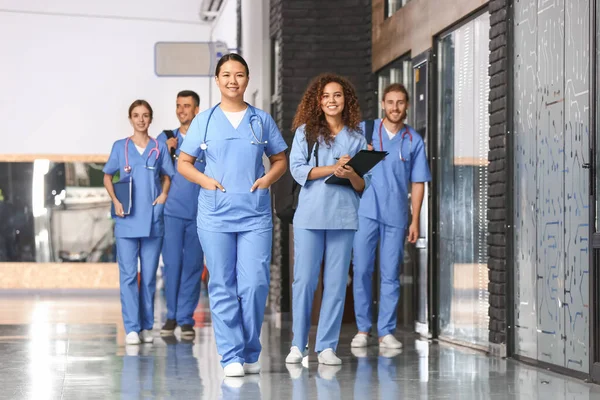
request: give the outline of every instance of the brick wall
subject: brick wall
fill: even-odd
[[[322,72],[332,72],[340,74],[350,79],[357,89],[364,118],[375,117],[376,97],[375,97],[376,83],[375,77],[371,72],[371,0],[271,0],[271,37],[280,38],[282,47],[280,79],[278,83],[281,95],[281,107],[278,111],[279,123],[286,140],[290,141],[293,136],[290,127],[298,104],[305,89],[312,78]]]
[[[271,38],[281,42],[281,53],[279,61],[279,79],[275,84],[280,95],[272,106],[271,112],[289,146],[294,135],[290,128],[298,104],[310,80],[321,72],[332,72],[345,76],[354,84],[359,96],[363,118],[376,118],[376,77],[371,72],[371,0],[271,0],[270,29]],[[291,289],[289,284],[290,258],[290,226],[281,224],[277,226],[278,230],[274,264],[281,268],[279,279],[282,284],[281,291],[281,312],[291,311],[289,298]]]
[[[508,200],[507,191],[507,117],[507,72],[507,29],[508,25],[507,12],[507,0],[490,0],[489,7],[491,20],[490,37],[490,65],[489,69],[490,83],[489,111],[490,115],[490,144],[488,176],[489,180],[488,226],[489,230],[488,243],[488,256],[490,305],[489,310],[490,321],[489,326],[489,340],[492,345],[505,345],[507,337],[507,287],[506,256]]]

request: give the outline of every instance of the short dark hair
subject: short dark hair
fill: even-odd
[[[382,98],[382,101],[385,100],[386,95],[391,92],[400,92],[404,94],[406,98],[406,101],[408,104],[409,100],[409,96],[408,91],[405,86],[401,83],[393,83],[389,85],[384,89],[384,90]]]
[[[236,53],[230,53],[221,57],[217,64],[215,72],[215,76],[218,76],[221,68],[224,63],[228,61],[236,61],[240,63],[245,67],[246,73],[249,77],[249,68],[247,63],[244,59],[243,57]]]
[[[150,116],[151,121],[153,117],[153,111],[150,105],[147,101],[141,99],[137,99],[139,100],[136,100],[130,105],[128,113],[128,117],[131,118],[133,110],[135,107],[142,106],[146,107],[148,109]]]
[[[195,92],[190,90],[182,90],[184,91],[180,91],[177,95],[178,99],[180,97],[191,97],[194,99],[196,107],[200,105],[200,99],[199,95]]]

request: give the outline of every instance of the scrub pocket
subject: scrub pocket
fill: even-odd
[[[200,191],[198,199],[198,209],[207,212],[214,212],[216,209],[216,202],[217,190],[209,190],[202,188]]]
[[[161,223],[163,222],[164,212],[164,204],[155,204],[153,207],[153,223]]]
[[[269,189],[256,189],[255,194],[256,192],[256,210],[261,213],[270,211],[270,194]]]

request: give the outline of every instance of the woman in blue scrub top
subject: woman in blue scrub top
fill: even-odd
[[[369,173],[369,185],[362,197],[359,210],[359,229],[354,240],[354,274],[353,285],[354,305],[358,331],[351,343],[352,347],[367,347],[372,326],[372,279],[378,241],[380,252],[380,296],[378,307],[377,333],[380,348],[399,349],[403,346],[395,337],[397,308],[400,295],[400,278],[404,246],[407,230],[409,242],[415,243],[419,235],[419,217],[424,194],[424,183],[432,180],[427,161],[424,142],[418,133],[411,127],[405,124],[409,102],[408,92],[402,84],[394,83],[385,88],[381,105],[385,112],[385,119],[375,121],[372,148],[378,151],[386,151],[390,154]],[[410,189],[411,194],[412,216],[410,223],[408,219],[409,213],[408,194]]]
[[[319,353],[318,360],[320,364],[337,365],[342,363],[335,353],[338,344],[344,306],[353,239],[358,226],[357,210],[359,205],[359,195],[365,187],[365,181],[345,164],[358,152],[366,148],[366,141],[360,132],[360,111],[356,94],[352,84],[345,79],[335,75],[326,74],[317,77],[309,86],[299,106],[292,126],[296,130],[290,157],[290,167],[293,178],[302,186],[293,222],[294,236],[294,274],[292,306],[293,310],[293,343],[285,363],[300,363],[306,353],[312,305],[322,262],[324,258],[324,288],[317,333],[315,350]],[[325,179],[332,175],[349,179],[351,186],[326,184]]]
[[[260,334],[269,287],[272,238],[272,214],[269,187],[281,177],[287,168],[287,161],[284,152],[287,147],[275,123],[269,114],[244,102],[244,95],[249,79],[249,69],[244,59],[236,54],[227,54],[220,59],[216,67],[215,80],[221,94],[221,102],[216,106],[199,114],[192,122],[180,150],[178,170],[186,179],[201,186],[198,198],[198,236],[205,253],[209,275],[208,291],[217,346],[225,376],[237,376],[260,372],[259,356],[261,351]],[[195,160],[201,156],[205,161],[204,174],[194,167]],[[265,173],[263,154],[269,158],[271,165],[269,172]]]
[[[132,136],[119,140],[114,143],[107,163],[104,168],[104,185],[113,202],[116,217],[115,232],[120,279],[120,294],[127,344],[152,343],[152,331],[154,320],[154,298],[156,283],[156,274],[164,232],[163,211],[170,185],[170,181],[175,172],[166,145],[149,136],[148,129],[153,117],[153,110],[145,100],[135,100],[129,108],[129,119],[134,131]],[[125,215],[123,206],[115,194],[113,183],[113,177],[117,172],[122,180],[131,178],[133,182],[131,212]],[[141,281],[138,289],[138,259],[141,265]]]

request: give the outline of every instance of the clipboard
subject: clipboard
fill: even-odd
[[[117,198],[122,205],[124,211],[124,215],[130,215],[132,207],[132,177],[129,176],[113,184],[114,191]],[[111,204],[111,215],[113,218],[117,217],[116,212],[115,214],[114,204]]]
[[[383,151],[377,151],[361,150],[346,164],[352,167],[359,176],[362,177],[387,156],[389,152]],[[351,185],[350,181],[348,179],[336,177],[334,174],[325,181],[326,184]]]

